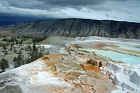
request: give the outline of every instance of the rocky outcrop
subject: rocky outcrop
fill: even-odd
[[[140,24],[138,23],[127,22],[121,21],[103,20],[99,20],[81,19],[76,19],[72,18],[70,19],[66,19],[50,20],[42,21],[30,22],[17,24],[6,28],[6,30],[13,31],[11,32],[27,35],[43,36],[68,36],[72,37],[81,36],[94,36],[109,37],[118,38],[116,37],[123,38],[134,38],[139,39],[140,37]]]

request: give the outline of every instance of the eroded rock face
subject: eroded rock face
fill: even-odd
[[[73,18],[69,19],[64,19],[56,20],[40,21],[24,23],[16,24],[16,25],[3,28],[0,29],[1,30],[6,31],[10,31],[16,33],[27,35],[43,36],[67,36],[71,37],[88,36],[95,36],[108,37],[130,38],[135,38],[139,39],[140,37],[140,25],[139,23],[125,22],[118,21],[104,20],[98,20],[80,19],[76,19]]]

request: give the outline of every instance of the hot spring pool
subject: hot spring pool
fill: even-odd
[[[115,44],[115,45],[120,47],[121,48],[131,50],[140,51],[140,45],[138,44],[129,44],[125,43],[127,44],[123,44],[119,43],[121,44]]]
[[[114,60],[119,60],[125,63],[132,64],[140,64],[140,56],[134,56],[129,54],[125,54],[117,52],[112,51],[100,50],[94,50],[95,53],[100,55],[108,57]]]

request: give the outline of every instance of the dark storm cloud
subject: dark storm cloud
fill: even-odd
[[[11,14],[15,14],[25,16],[23,15],[28,16],[45,17],[62,18],[76,17],[77,18],[92,18],[94,19],[99,18],[97,19],[103,18],[103,17],[108,19],[112,18],[117,15],[118,19],[125,20],[123,19],[129,20],[130,17],[128,16],[133,16],[133,19],[134,17],[136,21],[140,13],[138,12],[140,9],[140,5],[139,7],[140,0],[0,0],[0,13]],[[104,14],[108,14],[109,16],[109,17],[106,15]],[[88,13],[88,17],[87,15]]]
[[[80,9],[80,7],[85,7],[90,6],[89,9],[92,5],[92,7],[101,5],[106,3],[107,2],[111,1],[120,2],[125,2],[130,0],[116,0],[118,1],[114,0],[19,0],[21,1],[17,0],[2,0],[4,1],[0,1],[3,5],[4,6],[9,7],[7,6],[22,8],[37,9],[44,9],[42,10],[47,9],[49,10],[50,9],[52,10],[56,8],[64,8],[69,7],[77,9]],[[102,10],[104,9],[98,8],[96,9],[100,9]]]
[[[17,0],[1,0],[0,3],[3,7],[7,8],[7,10],[11,10],[9,9],[14,8],[27,9],[31,9],[44,10],[50,12],[61,12],[62,8],[63,9],[67,10],[65,9],[70,8],[78,10],[78,11],[83,9],[84,8],[85,8],[98,11],[110,11],[114,10],[121,11],[118,9],[112,9],[114,8],[107,6],[105,6],[103,5],[109,2],[123,2],[123,3],[131,0],[19,0],[21,1]],[[130,11],[124,10],[123,11],[123,12],[127,11],[125,12],[130,13]],[[2,10],[1,10],[0,11],[1,14],[1,11],[5,12]]]
[[[93,5],[93,6],[102,4],[106,2],[106,0],[19,0],[21,1],[17,0],[2,0],[4,1],[0,1],[1,4],[6,7],[14,7],[21,8],[36,9],[49,10],[53,10],[70,7],[70,8],[81,9],[80,7],[86,6]]]
[[[41,1],[46,3],[47,4],[55,5],[64,6],[81,6],[94,5],[100,4],[105,2],[105,0],[46,0],[48,1],[41,0]]]

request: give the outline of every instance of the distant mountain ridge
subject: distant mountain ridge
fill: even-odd
[[[0,28],[0,32],[1,30],[6,31],[10,31],[14,33],[22,34],[26,35],[30,35],[43,37],[56,36],[67,36],[71,37],[86,36],[98,36],[105,37],[122,38],[129,38],[140,39],[140,23],[127,22],[121,21],[103,20],[96,20],[84,19],[68,18],[70,19],[65,19],[49,20],[39,21],[31,22],[21,23],[10,26],[4,27],[5,28]]]

